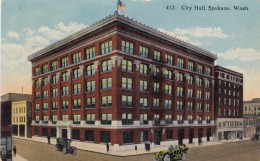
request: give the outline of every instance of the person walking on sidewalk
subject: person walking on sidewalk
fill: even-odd
[[[50,136],[48,134],[47,138],[48,140],[48,144],[50,144]]]
[[[16,150],[17,152],[16,146],[13,146],[13,156],[16,156]]]
[[[106,145],[107,150],[107,154],[109,151],[109,146],[108,141]]]

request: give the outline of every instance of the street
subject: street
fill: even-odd
[[[79,150],[77,155],[73,156],[69,154],[63,155],[60,151],[56,151],[54,145],[25,140],[14,138],[13,141],[17,148],[17,153],[21,156],[29,161],[123,161],[121,160],[128,161],[152,161],[153,155],[150,153],[140,155],[126,156],[116,156],[108,154],[98,153]],[[249,161],[260,161],[260,141],[242,141],[238,142],[233,142],[225,143],[217,145],[194,147],[189,150],[188,161]]]

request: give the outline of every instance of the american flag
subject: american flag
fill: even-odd
[[[125,12],[125,7],[123,3],[119,0],[118,1],[118,8],[121,12]]]

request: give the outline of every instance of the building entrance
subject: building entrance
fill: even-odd
[[[189,129],[189,142],[190,144],[193,143],[194,133],[194,129],[192,128],[193,129]]]
[[[162,140],[162,131],[160,130],[156,130],[154,134],[154,137],[155,141],[154,139],[155,144],[160,145],[160,141]]]
[[[67,129],[62,129],[62,138],[67,138]]]
[[[184,134],[184,129],[178,129],[178,144],[181,145],[183,144]]]

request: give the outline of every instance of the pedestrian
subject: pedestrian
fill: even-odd
[[[109,151],[109,146],[108,141],[106,145],[107,150],[107,154]]]
[[[48,144],[50,144],[50,136],[48,134],[47,138],[48,140]]]
[[[13,156],[16,156],[16,150],[17,152],[16,146],[13,146]]]

